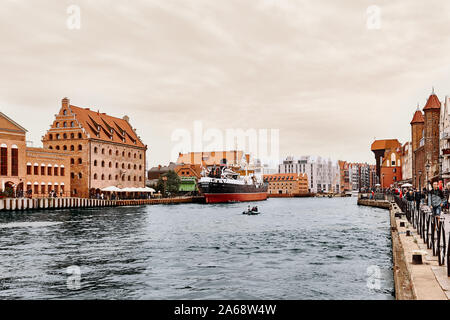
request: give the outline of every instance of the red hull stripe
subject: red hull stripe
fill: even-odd
[[[222,193],[204,194],[207,203],[215,203],[236,202],[259,201],[262,201],[267,199],[268,194],[264,192],[265,193]]]

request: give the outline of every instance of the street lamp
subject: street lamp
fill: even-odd
[[[419,191],[421,191],[421,178],[422,172],[420,169],[418,173],[419,173]]]
[[[429,179],[429,171],[431,166],[428,160],[425,167],[426,169],[426,173],[427,187],[428,189]]]
[[[381,186],[383,190],[384,188],[384,175],[386,174],[382,173],[382,181]]]

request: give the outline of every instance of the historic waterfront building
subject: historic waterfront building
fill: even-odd
[[[449,110],[450,98],[446,95],[444,105],[441,111],[440,131],[441,147],[440,145],[441,155],[441,169],[442,179],[446,185],[450,180],[450,119]]]
[[[100,192],[102,188],[113,186],[120,188],[145,187],[145,167],[147,146],[143,143],[130,123],[128,117],[119,118],[85,108],[81,108],[70,104],[69,98],[63,98],[61,107],[50,128],[42,139],[45,149],[60,151],[70,154],[71,195],[77,197],[88,197]]]
[[[5,115],[0,112],[0,166],[1,190],[8,196],[47,197],[53,191],[59,197],[65,197],[70,196],[70,176],[69,154],[63,151],[49,150],[42,148],[35,148],[27,146],[26,137],[27,130]]]
[[[395,185],[402,180],[402,162],[401,164],[402,147],[401,143],[396,139],[386,139],[382,140],[377,140],[372,143],[371,149],[374,153],[376,161],[376,172],[382,188],[388,188]]]
[[[402,147],[401,157],[402,169],[402,182],[405,183],[412,183],[412,143],[410,142],[406,142]]]
[[[422,113],[418,106],[411,122],[412,148],[412,176],[414,187],[425,187],[430,182],[439,180],[440,176],[440,169],[441,142],[440,135],[441,103],[433,90],[427,101]]]
[[[263,177],[264,181],[268,183],[268,194],[278,194],[297,195],[308,194],[308,179],[306,174],[300,173],[285,173],[283,174],[278,174],[264,175]]]

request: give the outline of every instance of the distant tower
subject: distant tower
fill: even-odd
[[[428,100],[423,110],[425,114],[424,117],[425,124],[424,128],[424,132],[425,160],[425,164],[428,162],[431,166],[431,167],[428,173],[428,179],[431,180],[439,174],[440,135],[439,131],[440,125],[440,115],[441,103],[435,93],[433,87],[433,91]]]
[[[423,114],[418,105],[415,113],[411,122],[411,139],[412,139],[411,143],[412,151],[411,149],[412,155],[412,168],[413,178],[412,176],[414,186],[417,187],[424,184],[419,183],[420,176],[418,172],[422,170],[421,165],[417,165],[416,162],[415,152],[420,146],[420,142],[423,137],[424,127],[425,120]]]

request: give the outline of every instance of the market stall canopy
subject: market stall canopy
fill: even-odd
[[[114,186],[111,186],[101,189],[101,191],[108,192],[121,192],[121,189]]]
[[[408,183],[406,183],[401,186],[403,187],[412,187],[412,184]]]

